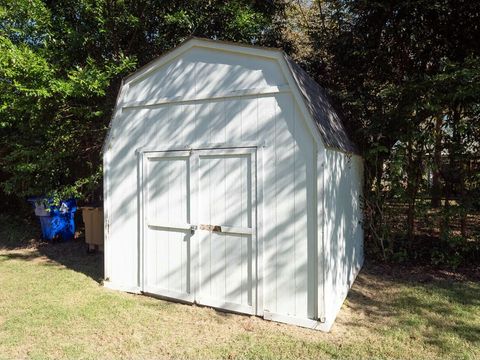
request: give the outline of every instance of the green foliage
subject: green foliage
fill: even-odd
[[[51,15],[48,9],[42,1],[0,0],[0,31],[3,36],[7,36],[13,43],[24,43],[34,47],[42,46],[49,36],[49,32]]]
[[[398,261],[422,259],[438,264],[459,265],[479,244],[480,200],[480,78],[480,3],[473,1],[395,1],[333,0],[301,1],[286,0],[264,1],[233,0],[153,1],[61,0],[48,2],[39,0],[0,0],[0,197],[46,194],[56,198],[73,196],[96,202],[101,199],[101,149],[121,78],[192,35],[248,43],[282,46],[329,90],[344,114],[346,126],[365,157],[364,225],[367,239],[367,250],[376,257]]]
[[[0,193],[21,197],[43,194],[56,198],[73,196],[90,201],[98,201],[102,194],[101,167],[101,150],[121,78],[191,35],[204,36],[246,42],[267,41],[270,17],[274,14],[275,5],[249,1],[180,1],[164,2],[152,1],[62,0],[51,2],[36,0],[0,0]]]
[[[42,2],[17,1],[17,6],[3,6],[1,12],[3,16],[0,37],[0,86],[1,92],[0,125],[1,162],[0,183],[3,192],[21,197],[34,194],[54,194],[54,192],[83,197],[86,193],[81,189],[88,188],[89,183],[98,185],[98,174],[100,163],[100,148],[107,124],[112,102],[105,99],[109,91],[114,91],[110,83],[136,66],[134,59],[119,53],[115,58],[97,59],[87,56],[81,65],[76,63],[65,69],[56,57],[54,33],[54,25],[50,20],[51,13]]]
[[[475,230],[479,225],[479,215],[476,208],[479,203],[480,143],[480,48],[477,43],[480,36],[480,3],[469,1],[406,1],[320,0],[312,2],[289,1],[290,28],[282,28],[283,36],[294,58],[305,65],[316,79],[328,88],[344,114],[346,126],[361,148],[366,161],[364,223],[367,239],[367,249],[374,257],[399,261],[420,259],[438,264],[458,265],[460,260],[470,259],[467,244],[480,242]],[[441,239],[439,225],[442,221],[442,215],[454,202],[458,208],[457,215],[448,218],[449,226],[455,225],[455,232]],[[430,255],[431,238],[436,238],[435,255]],[[433,211],[443,202],[444,211]],[[467,220],[469,213],[474,220]]]

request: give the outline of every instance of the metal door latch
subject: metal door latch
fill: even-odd
[[[197,229],[197,225],[191,225],[190,227],[191,235],[195,235],[194,234]]]
[[[211,225],[201,224],[199,228],[201,229],[199,230],[204,230],[212,232],[222,232],[221,226],[217,225]]]

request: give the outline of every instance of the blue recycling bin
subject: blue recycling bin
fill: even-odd
[[[77,207],[75,199],[70,199],[61,201],[59,206],[55,206],[51,205],[46,208],[44,203],[51,203],[49,199],[46,200],[42,198],[33,198],[28,200],[32,202],[35,208],[35,213],[39,219],[41,226],[42,234],[42,238],[46,240],[52,240],[56,238],[60,238],[64,240],[69,240],[73,239],[75,232],[75,228],[74,217]]]

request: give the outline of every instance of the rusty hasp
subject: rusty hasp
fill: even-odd
[[[214,232],[222,232],[222,230],[221,226],[217,225],[212,225],[202,224],[198,226],[200,230],[204,230]]]

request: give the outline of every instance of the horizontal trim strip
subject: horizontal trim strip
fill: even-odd
[[[167,158],[185,158],[190,156],[192,151],[188,150],[186,151],[177,151],[163,152],[159,152],[151,153],[146,156],[148,160],[155,160]]]
[[[234,312],[254,315],[255,311],[254,307],[248,304],[240,304],[236,303],[228,302],[224,300],[205,297],[201,297],[203,296],[197,294],[195,302],[200,305],[207,306],[219,309],[226,310]]]
[[[279,322],[298,326],[326,332],[330,331],[330,327],[328,324],[320,322],[319,320],[298,317],[281,314],[271,312],[267,310],[264,310],[264,319]]]
[[[194,302],[194,298],[193,294],[174,291],[156,287],[145,284],[144,289],[142,293],[146,295],[165,299],[168,300],[176,300],[181,302],[192,303]]]
[[[191,225],[189,224],[173,224],[157,223],[153,221],[147,221],[147,226],[150,227],[160,228],[177,231],[184,231],[191,230]]]
[[[169,104],[182,103],[195,103],[205,101],[218,100],[228,98],[232,98],[248,96],[262,96],[287,92],[291,91],[290,90],[289,86],[284,85],[282,86],[273,86],[262,88],[256,88],[239,90],[231,92],[214,94],[207,96],[195,96],[191,98],[176,97],[168,98],[162,98],[152,101],[144,101],[127,103],[122,106],[123,109],[129,109],[147,107],[155,107]]]
[[[105,280],[103,283],[104,287],[105,287],[112,290],[122,291],[136,294],[140,294],[142,292],[141,291],[140,287],[132,285],[119,284],[119,283],[112,282]]]
[[[197,230],[201,230],[211,232],[231,234],[251,235],[252,234],[252,230],[251,228],[231,227],[216,225],[210,225],[200,224]]]

